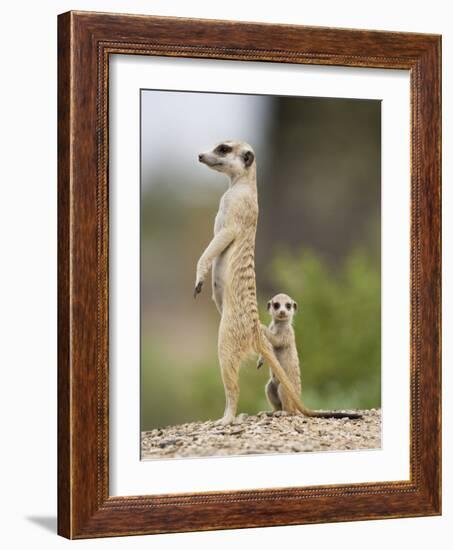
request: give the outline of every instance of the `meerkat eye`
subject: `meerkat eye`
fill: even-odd
[[[286,306],[287,310],[291,310],[291,304],[290,303],[286,303]]]
[[[273,306],[275,310],[278,310],[280,307],[280,303],[276,302],[272,304],[274,305]]]
[[[228,153],[232,151],[232,148],[229,146],[225,144],[220,144],[220,145],[216,147],[215,152],[222,155],[226,155]]]

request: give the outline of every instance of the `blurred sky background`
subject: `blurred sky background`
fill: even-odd
[[[142,91],[142,187],[152,186],[157,181],[156,174],[160,172],[169,172],[172,177],[181,177],[189,181],[198,181],[203,186],[208,185],[212,186],[212,178],[198,165],[196,152],[210,148],[213,143],[224,140],[229,136],[242,136],[243,140],[252,143],[259,150],[266,142],[266,137],[271,119],[271,110],[272,99],[266,96],[236,95],[227,94]]]
[[[219,199],[227,187],[227,178],[198,163],[197,154],[226,139],[239,139],[249,142],[256,151],[260,210],[256,246],[256,264],[258,297],[264,323],[269,321],[264,305],[273,294],[284,291],[298,301],[300,307],[295,324],[302,370],[303,398],[309,406],[323,408],[380,407],[380,101],[368,100],[261,96],[143,90],[141,94],[141,305],[141,430],[222,416],[224,397],[216,353],[219,316],[211,297],[210,284],[206,284],[201,297],[192,299],[196,262],[211,238]],[[241,371],[240,411],[251,414],[269,408],[264,396],[267,368],[257,371],[252,360]]]

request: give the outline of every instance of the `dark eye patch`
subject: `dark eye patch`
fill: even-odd
[[[276,302],[272,304],[274,305],[273,306],[275,310],[278,310],[280,307],[280,303]]]
[[[221,144],[217,146],[215,150],[216,153],[221,155],[225,155],[231,152],[232,151],[232,147],[225,144]]]
[[[291,310],[291,303],[286,303],[286,308],[289,310]]]

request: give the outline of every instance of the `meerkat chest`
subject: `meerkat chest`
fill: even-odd
[[[275,352],[282,353],[286,353],[286,351],[289,347],[287,338],[280,334],[278,334],[279,338],[275,344],[274,343],[274,348]]]
[[[276,323],[272,322],[269,327],[270,331],[277,337],[274,346],[275,352],[284,352],[282,353],[291,352],[295,347],[295,336],[292,327],[286,324],[282,323]]]
[[[226,220],[228,212],[229,201],[228,192],[222,196],[219,205],[219,209],[215,218],[214,229],[214,233],[217,233],[226,226]]]
[[[274,345],[274,350],[277,351],[284,351],[288,346],[288,340],[287,336],[284,331],[278,328],[274,325],[273,326],[271,325],[270,329],[273,334],[277,336],[277,341]]]

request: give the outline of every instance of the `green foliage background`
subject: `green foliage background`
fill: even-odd
[[[337,269],[335,274],[314,252],[305,251],[296,256],[285,253],[276,256],[273,263],[273,273],[277,287],[284,288],[300,304],[299,317],[294,323],[301,367],[304,397],[308,405],[314,407],[341,408],[346,406],[354,408],[368,408],[380,406],[380,274],[371,260],[363,250],[357,249],[352,252]]]

